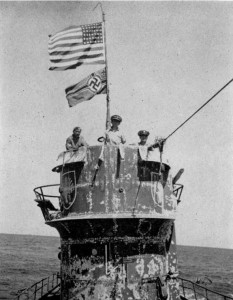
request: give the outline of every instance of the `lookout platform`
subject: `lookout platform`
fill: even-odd
[[[101,145],[99,146],[92,146],[87,149],[83,147],[78,151],[67,151],[60,154],[58,160],[58,165],[52,170],[60,174],[60,184],[43,186],[38,187],[34,189],[37,198],[36,200],[41,208],[46,221],[66,220],[83,219],[98,219],[117,218],[121,219],[134,218],[144,218],[175,219],[177,204],[180,200],[181,194],[184,186],[180,184],[173,184],[173,175],[170,167],[167,161],[162,162],[158,150],[148,151],[146,146],[123,146]]]

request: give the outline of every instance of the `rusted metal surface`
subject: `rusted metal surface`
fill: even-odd
[[[164,299],[179,300],[179,285],[175,275],[177,271],[176,247],[174,221],[177,203],[183,189],[178,190],[175,197],[170,167],[157,161],[145,159],[146,155],[141,155],[138,147],[105,146],[92,146],[87,152],[84,160],[56,167],[60,172],[60,187],[59,210],[54,217],[49,213],[42,210],[48,225],[57,228],[61,238],[61,300],[68,300],[106,300],[111,299],[118,300],[135,299],[139,300]],[[43,194],[36,191],[40,200],[45,199]],[[40,208],[46,210],[43,205]]]
[[[87,238],[83,239],[77,238],[68,238],[62,239],[61,247],[62,253],[61,273],[62,277],[62,299],[125,299],[162,299],[159,291],[159,287],[157,281],[158,276],[164,276],[164,281],[168,272],[177,272],[177,263],[173,222],[165,220],[158,223],[154,219],[150,229],[147,225],[142,229],[141,223],[150,222],[147,220],[139,220],[135,229],[129,236],[123,236],[118,232],[119,224],[123,220],[119,220],[116,229],[110,237],[96,237],[96,239]],[[165,285],[168,295],[168,299],[179,299],[179,287],[176,279],[167,279]]]
[[[64,165],[61,171],[61,199],[63,212],[64,216],[71,215],[105,213],[103,214],[120,213],[144,213],[154,215],[164,215],[174,218],[177,204],[176,198],[173,193],[172,175],[169,171],[170,167],[166,163],[160,177],[159,175],[160,163],[152,161],[142,161],[139,156],[138,147],[124,147],[124,159],[122,159],[118,147],[114,146],[105,146],[101,162],[99,159],[102,150],[101,146],[93,146],[88,150],[86,163],[80,162]]]

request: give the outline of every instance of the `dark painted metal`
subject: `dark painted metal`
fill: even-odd
[[[60,172],[60,197],[46,193],[42,186],[34,190],[36,195],[43,203],[37,201],[42,210],[47,224],[57,229],[61,237],[61,300],[80,299],[145,299],[180,299],[177,277],[178,272],[177,267],[176,246],[174,222],[177,204],[180,199],[183,187],[178,185],[174,193],[170,166],[164,163],[162,169],[158,161],[142,159],[138,147],[134,146],[121,148],[105,145],[104,148],[97,146],[90,147],[84,160],[61,165],[53,169]],[[58,197],[59,205],[59,211],[52,212],[47,199]]]

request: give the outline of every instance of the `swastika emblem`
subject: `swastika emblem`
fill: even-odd
[[[94,74],[96,75],[92,75],[92,76],[88,81],[88,85],[91,90],[96,93],[98,93],[102,88],[102,84],[101,79],[98,75]]]

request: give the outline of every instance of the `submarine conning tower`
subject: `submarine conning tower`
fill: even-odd
[[[57,229],[60,235],[61,243],[61,300],[76,299],[93,299],[97,300],[118,299],[141,299],[145,300],[160,299],[180,299],[179,292],[175,231],[174,221],[176,216],[177,203],[179,203],[183,185],[175,183],[169,164],[161,161],[161,156],[159,150],[148,151],[148,147],[132,145],[126,146],[101,145],[97,146],[82,147],[77,151],[67,151],[60,154],[59,163],[52,171],[60,173],[60,184],[56,185],[42,186],[34,189],[37,199],[38,205],[41,209],[47,224]],[[57,193],[49,192],[55,188]]]

